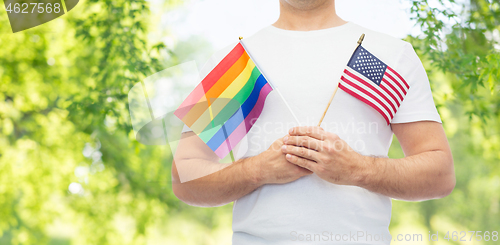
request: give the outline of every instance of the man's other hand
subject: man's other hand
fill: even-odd
[[[337,184],[358,186],[396,199],[412,201],[426,200],[445,197],[450,194],[455,185],[455,176],[452,155],[441,123],[430,121],[420,121],[416,122],[395,124],[391,126],[402,147],[405,154],[404,158],[395,159],[364,156],[356,152],[336,134],[328,132],[319,127],[300,127],[292,128],[289,132],[289,136],[284,138],[284,145],[281,151],[286,154],[286,159],[293,164],[310,170],[326,181]]]
[[[252,168],[248,171],[252,171],[254,176],[256,176],[256,182],[260,184],[279,184],[291,182],[301,177],[311,174],[313,173],[309,170],[291,163],[285,158],[285,154],[282,152],[283,140],[280,138],[273,142],[273,144],[265,151],[253,158],[252,161],[247,161],[247,168]]]
[[[281,151],[286,154],[286,159],[290,162],[298,166],[308,169],[316,174],[321,178],[325,180],[336,184],[351,185],[355,185],[361,177],[360,172],[362,160],[363,156],[353,150],[346,142],[339,138],[336,134],[328,132],[319,127],[309,127],[296,127],[291,129],[288,136],[284,138],[284,145]]]

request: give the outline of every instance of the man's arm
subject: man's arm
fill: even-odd
[[[248,167],[254,159],[250,158],[236,162],[225,168],[209,175],[197,179],[182,183],[180,181],[175,161],[172,166],[172,178],[173,182],[172,186],[174,194],[182,201],[190,205],[208,207],[225,205],[251,192],[260,186],[258,181],[254,178]],[[213,164],[202,159],[196,160],[201,164]]]
[[[439,198],[449,195],[455,186],[455,178],[452,155],[441,123],[426,121],[398,124],[393,124],[392,129],[399,141],[405,154],[404,158],[399,159],[379,158],[360,155],[352,150],[347,144],[336,135],[325,131],[317,127],[309,127],[295,128],[291,130],[282,151],[287,154],[287,159],[291,162],[315,172],[318,176],[332,183],[348,185],[355,185],[393,198],[412,201]]]
[[[301,177],[313,173],[308,170],[297,166],[288,162],[281,150],[283,143],[282,139],[276,140],[269,149],[256,156],[239,160],[229,165],[222,168],[217,156],[201,139],[192,132],[183,133],[176,153],[175,160],[172,166],[172,186],[174,194],[181,200],[189,205],[198,206],[218,206],[227,204],[251,192],[260,186],[273,183],[277,184],[291,182]],[[198,178],[181,183],[180,173],[188,178],[194,175]]]

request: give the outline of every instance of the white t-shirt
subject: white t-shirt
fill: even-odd
[[[400,74],[410,85],[409,91],[393,119],[392,124],[427,120],[441,122],[433,100],[428,79],[421,62],[410,44],[390,36],[369,30],[351,22],[342,26],[312,31],[289,31],[270,26],[243,40],[246,49],[273,87],[281,93],[302,126],[316,126],[353,52],[362,33],[366,35],[362,46]],[[332,184],[313,174],[286,184],[268,184],[235,201],[233,209],[233,245],[280,244],[390,244],[389,224],[391,217],[391,198],[358,187]],[[322,124],[323,129],[337,134],[360,154],[386,157],[393,137],[391,128],[380,114],[368,105],[339,89]],[[274,140],[284,136],[290,128],[298,125],[277,91],[272,91],[267,97],[263,112],[247,135],[244,157],[255,156],[268,148]],[[235,45],[214,54],[203,70],[206,75]]]

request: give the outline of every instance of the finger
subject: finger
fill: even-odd
[[[317,161],[319,156],[319,153],[316,151],[303,147],[289,145],[285,145],[283,146],[282,147],[282,152],[288,154],[290,154],[304,158],[314,161]]]
[[[315,126],[304,126],[300,127],[295,127],[290,129],[289,132],[290,136],[307,136],[320,140],[324,140],[326,137],[326,133],[321,127]]]
[[[315,162],[307,159],[303,158],[290,154],[286,154],[286,159],[291,163],[301,167],[309,170],[310,171],[314,172],[314,171],[316,164]]]
[[[292,145],[305,147],[316,151],[319,151],[320,147],[321,147],[322,141],[319,140],[308,136],[290,136],[284,140],[284,144],[288,145]]]

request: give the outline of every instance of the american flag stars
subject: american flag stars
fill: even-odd
[[[348,65],[352,68],[365,76],[378,85],[379,85],[387,67],[387,65],[380,60],[365,49],[360,47],[355,53]]]

